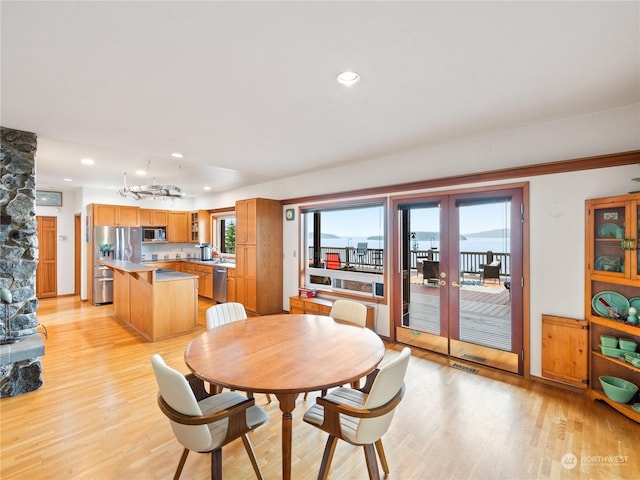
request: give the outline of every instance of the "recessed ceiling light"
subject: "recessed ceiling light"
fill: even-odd
[[[81,158],[81,163],[85,165],[94,165],[94,160],[90,158],[83,158],[82,160]]]
[[[67,182],[71,182],[74,181],[70,178],[64,178],[63,181]]]
[[[206,191],[210,191],[211,189],[211,187],[207,186],[205,186],[204,189]]]
[[[145,170],[139,169],[135,171],[136,175],[141,176],[145,176],[146,174]]]
[[[184,157],[184,155],[178,152],[174,152],[170,154],[173,158],[177,158],[179,159]]]
[[[337,75],[336,80],[341,84],[346,86],[350,86],[356,83],[360,80],[360,76],[357,72],[351,71],[346,71]]]

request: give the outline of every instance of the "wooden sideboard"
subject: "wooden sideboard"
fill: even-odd
[[[323,298],[312,297],[310,298],[304,298],[297,296],[293,296],[289,298],[290,302],[290,314],[307,314],[324,315],[329,316],[334,300]],[[365,305],[367,309],[366,327],[375,332],[375,310],[373,306],[369,305]]]

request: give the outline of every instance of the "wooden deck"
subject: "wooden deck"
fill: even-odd
[[[506,351],[511,351],[511,303],[510,292],[500,283],[488,281],[481,285],[477,279],[467,279],[460,289],[460,340]],[[440,291],[437,285],[424,282],[414,273],[411,279],[411,286],[409,314],[409,321],[407,326],[423,332],[440,335],[439,295]]]

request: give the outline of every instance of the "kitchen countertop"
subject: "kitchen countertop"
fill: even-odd
[[[157,260],[144,260],[143,264],[159,262],[186,262],[193,263],[201,265],[216,266],[221,266],[227,268],[234,268],[236,267],[235,263],[228,262],[224,262],[204,261],[199,259],[189,258],[183,258],[177,259],[173,258],[165,259],[158,258]]]
[[[196,278],[198,276],[169,269],[163,269],[153,265],[148,265],[136,263],[128,261],[118,260],[113,260],[111,261],[101,261],[99,263],[110,268],[129,273],[150,272],[155,272],[155,277],[156,281],[166,281],[189,278]]]

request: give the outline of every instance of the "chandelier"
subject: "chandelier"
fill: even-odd
[[[124,186],[117,191],[117,194],[122,197],[136,200],[149,199],[149,198],[154,199],[173,200],[177,198],[183,198],[185,195],[178,186],[171,184],[156,184],[156,180],[154,176],[152,185],[142,185],[128,186],[126,179],[126,172],[124,172]],[[181,178],[181,167],[179,167],[180,175]],[[150,162],[148,162],[148,167],[150,166]]]

